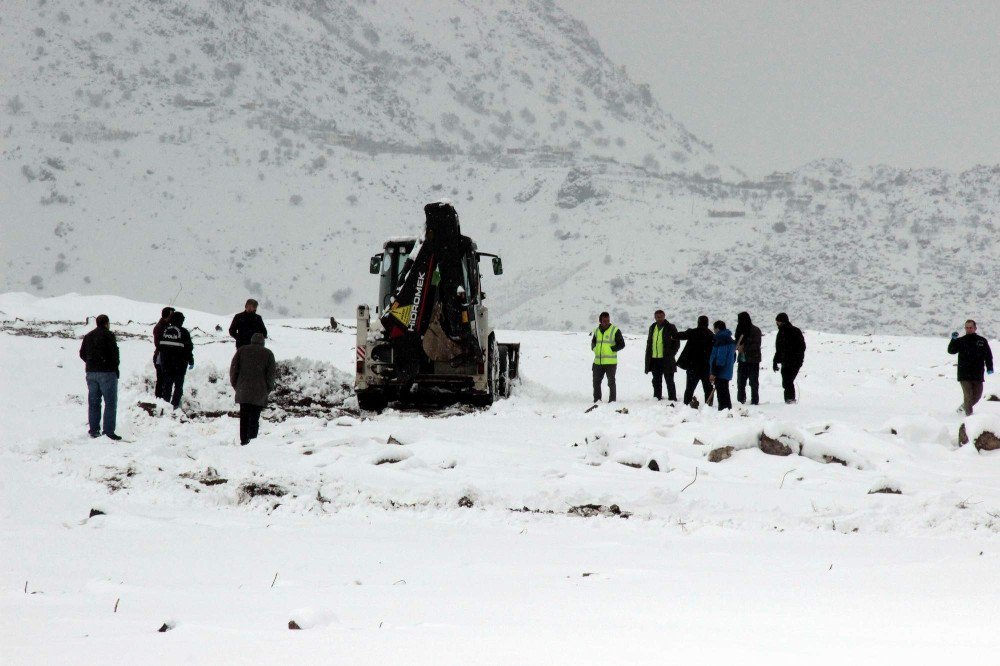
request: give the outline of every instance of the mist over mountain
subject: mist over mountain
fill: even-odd
[[[634,329],[660,306],[680,325],[704,312],[725,319],[746,308],[766,322],[780,309],[808,328],[938,335],[969,315],[995,331],[1000,272],[995,216],[1000,206],[1000,167],[981,167],[961,173],[858,167],[827,159],[754,183],[663,109],[670,108],[608,59],[583,25],[550,2],[536,0],[484,2],[135,1],[19,3],[0,17],[1,51],[8,68],[0,111],[3,207],[2,291],[110,293],[219,311],[236,311],[250,294],[260,299],[265,314],[350,316],[356,303],[374,301],[375,283],[367,271],[368,259],[388,236],[421,232],[423,203],[446,196],[455,202],[465,231],[485,250],[504,254],[506,274],[484,284],[494,316],[505,326],[564,329],[586,328],[603,308]]]

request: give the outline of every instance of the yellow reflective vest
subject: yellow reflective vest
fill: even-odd
[[[654,326],[653,331],[652,347],[651,352],[651,357],[655,359],[661,359],[664,357],[663,330],[665,327]]]
[[[602,332],[600,327],[595,328],[593,335],[596,342],[594,349],[594,365],[617,365],[617,352],[612,349],[615,344],[616,335],[619,330],[612,324],[607,330]]]

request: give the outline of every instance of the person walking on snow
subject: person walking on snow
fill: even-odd
[[[664,379],[667,386],[669,401],[677,401],[674,377],[676,369],[675,357],[680,344],[676,337],[678,332],[676,326],[667,321],[663,310],[656,310],[654,314],[654,323],[650,325],[647,337],[645,355],[645,374],[652,373],[653,394],[655,399],[662,400],[662,386]]]
[[[161,362],[164,374],[164,400],[169,400],[175,410],[179,407],[181,399],[186,371],[194,366],[193,345],[189,331],[182,326],[186,318],[182,312],[176,311],[171,314],[170,319],[161,336],[159,347]]]
[[[276,366],[273,353],[264,346],[265,338],[262,333],[256,333],[252,336],[250,345],[244,345],[237,350],[230,364],[230,380],[235,392],[235,400],[240,406],[240,445],[245,445],[258,436],[260,415],[268,400],[268,394],[274,390]]]
[[[750,386],[750,397],[751,405],[759,405],[759,373],[762,356],[761,350],[762,334],[760,329],[753,324],[750,315],[746,312],[739,312],[738,317],[738,323],[734,336],[736,341],[737,361],[737,399],[741,404],[745,404],[747,398],[746,389],[748,381]]]
[[[710,373],[709,360],[714,342],[714,334],[708,327],[708,316],[700,315],[697,321],[697,327],[680,332],[675,336],[679,340],[688,340],[684,348],[677,360],[677,366],[686,371],[686,384],[683,403],[688,406],[691,402],[698,384],[702,384],[706,401],[711,391],[709,379]]]
[[[806,345],[802,331],[791,324],[787,314],[783,312],[776,315],[776,323],[778,327],[775,343],[775,352],[773,360],[773,372],[781,372],[785,403],[793,405],[796,401],[794,382],[803,364]]]
[[[603,379],[606,375],[609,391],[609,403],[616,402],[616,386],[617,352],[624,348],[625,344],[623,336],[620,330],[610,322],[610,313],[602,312],[599,316],[599,325],[592,334],[591,347],[594,352],[594,359],[592,367],[593,391],[594,403],[600,402],[602,398],[601,389]]]
[[[258,302],[253,298],[246,300],[245,310],[235,315],[229,329],[229,334],[235,339],[237,349],[243,346],[251,343],[252,338],[255,333],[260,333],[267,337],[267,331],[261,316],[257,314]]]
[[[167,325],[174,308],[169,306],[163,308],[161,312],[161,318],[154,327],[152,333],[154,348],[154,352],[153,359],[156,377],[154,392],[155,397],[160,399],[169,400],[169,395],[164,395],[163,387],[164,385],[164,375],[159,357],[159,344],[163,331]]]
[[[957,331],[952,333],[948,348],[948,354],[958,354],[957,365],[957,374],[963,393],[963,403],[961,409],[968,416],[973,415],[973,407],[978,403],[982,396],[984,387],[984,367],[987,374],[993,375],[994,369],[992,353],[987,339],[977,334],[977,325],[975,321],[970,319],[965,322],[965,335],[960,337]]]
[[[709,379],[715,388],[719,411],[726,409],[732,409],[732,405],[729,384],[733,375],[733,366],[736,359],[736,344],[724,321],[719,320],[714,323],[713,328],[715,332],[714,342],[709,361],[711,372]]]
[[[102,314],[95,319],[96,327],[84,336],[79,353],[80,358],[85,362],[85,373],[88,390],[88,411],[89,433],[91,438],[98,438],[102,433],[110,439],[117,441],[123,439],[116,434],[117,383],[119,376],[120,355],[115,336],[110,330],[110,323],[108,315]],[[103,418],[103,431],[101,427],[101,408],[102,398],[104,403]]]

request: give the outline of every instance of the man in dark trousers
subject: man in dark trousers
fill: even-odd
[[[724,321],[719,320],[713,324],[714,336],[713,347],[709,358],[710,374],[709,380],[715,387],[719,411],[726,409],[732,409],[732,405],[729,385],[733,375],[733,366],[736,359],[736,344]]]
[[[662,384],[665,379],[667,387],[669,401],[677,401],[674,375],[676,368],[675,357],[680,345],[677,339],[677,327],[667,321],[663,310],[657,310],[654,314],[654,323],[650,325],[647,337],[645,355],[645,373],[652,373],[653,394],[655,399],[662,400]]]
[[[175,410],[179,407],[181,399],[186,371],[194,366],[193,349],[193,344],[189,331],[182,326],[186,318],[182,312],[176,311],[170,315],[169,321],[160,338],[159,351],[164,374],[164,399],[169,401]]]
[[[102,433],[110,439],[117,441],[123,439],[116,434],[117,382],[120,374],[119,370],[120,356],[115,336],[110,330],[110,323],[108,315],[102,314],[95,319],[96,328],[84,336],[79,353],[80,358],[85,362],[85,372],[88,389],[88,410],[89,434],[91,438],[98,438]],[[103,418],[103,431],[101,427],[101,408],[102,398],[104,403]]]
[[[153,359],[156,376],[156,380],[154,393],[155,397],[169,401],[169,395],[164,395],[163,387],[164,383],[164,375],[159,357],[159,345],[160,339],[172,313],[174,312],[174,308],[169,306],[163,308],[161,312],[161,317],[154,327],[152,332],[154,347],[154,354]]]
[[[987,374],[993,375],[994,369],[992,353],[987,339],[977,334],[977,323],[973,320],[967,320],[965,324],[965,335],[960,337],[958,332],[953,332],[948,348],[948,354],[958,354],[957,374],[963,393],[963,403],[961,409],[968,416],[973,414],[973,407],[982,397],[984,386],[984,367]]]
[[[261,316],[257,314],[258,302],[253,299],[247,299],[245,306],[245,310],[235,315],[229,329],[229,334],[235,339],[237,349],[245,345],[250,344],[252,338],[255,333],[260,333],[267,337],[267,331]]]
[[[617,352],[624,348],[625,344],[623,336],[620,330],[610,322],[610,316],[608,312],[602,312],[599,316],[599,325],[592,334],[591,347],[594,352],[594,359],[592,367],[593,390],[594,402],[600,402],[602,398],[601,391],[602,380],[606,375],[609,389],[609,403],[616,402],[616,386]]]
[[[746,390],[749,381],[751,406],[759,404],[759,371],[762,358],[761,348],[762,338],[761,330],[753,324],[750,315],[746,312],[740,312],[738,316],[738,322],[735,334],[737,357],[737,399],[743,405],[747,400]]]
[[[692,401],[697,385],[702,384],[706,401],[711,391],[709,360],[713,348],[715,335],[708,327],[708,318],[705,314],[697,319],[697,327],[680,332],[675,336],[679,340],[688,340],[684,348],[677,360],[677,366],[686,371],[686,384],[684,396],[684,404],[688,406]]]
[[[785,404],[793,404],[797,401],[794,383],[804,361],[804,356],[806,349],[806,343],[801,330],[791,324],[787,314],[783,312],[776,315],[776,323],[778,327],[775,343],[775,352],[773,360],[773,371],[778,372],[780,367]]]
[[[265,336],[257,332],[251,339],[251,343],[238,349],[231,362],[230,371],[231,384],[235,390],[235,400],[240,406],[240,444],[245,445],[258,436],[260,415],[268,400],[268,394],[274,389],[276,365],[273,353],[264,346]]]

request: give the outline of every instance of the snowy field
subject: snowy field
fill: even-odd
[[[332,332],[325,320],[268,320],[271,347],[286,369],[279,407],[266,413],[259,440],[240,448],[227,374],[233,347],[225,332],[231,317],[184,310],[196,345],[183,414],[164,412],[151,395],[151,329],[161,306],[108,297],[65,296],[43,300],[24,294],[0,295],[0,530],[0,663],[667,663],[681,659],[696,663],[876,663],[984,663],[1000,652],[1000,454],[957,444],[962,422],[973,439],[982,429],[1000,430],[1000,384],[991,378],[975,418],[955,414],[961,396],[945,338],[857,337],[806,332],[809,347],[797,406],[783,405],[778,375],[762,371],[762,405],[725,414],[655,402],[642,368],[643,338],[628,335],[619,373],[619,403],[590,411],[590,352],[586,333],[502,332],[500,340],[522,342],[522,381],[512,398],[486,410],[446,407],[426,415],[406,408],[359,414],[352,392],[354,331]],[[77,355],[86,316],[109,313],[122,351],[118,420],[125,443],[87,437],[84,368]],[[793,449],[789,456],[768,455],[757,447],[761,432]],[[710,463],[710,451],[733,446],[728,459]],[[766,361],[774,331],[765,330]]]

